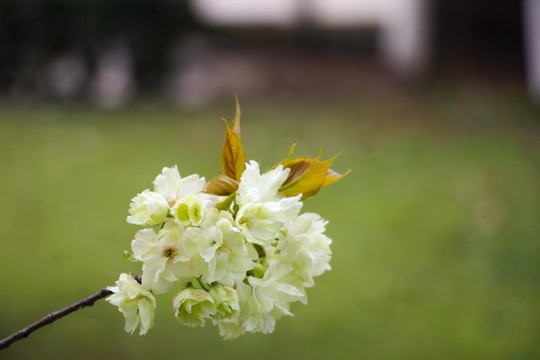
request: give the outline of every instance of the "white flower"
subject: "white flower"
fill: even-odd
[[[232,317],[225,320],[220,321],[218,324],[220,335],[226,340],[230,340],[236,338],[245,333],[245,329],[241,320],[239,313],[235,313]]]
[[[240,208],[236,217],[236,223],[241,232],[250,243],[258,244],[264,246],[270,246],[278,237],[282,223],[278,221],[264,204],[256,203],[250,203]]]
[[[129,210],[130,216],[127,217],[127,222],[138,225],[152,226],[160,224],[164,221],[169,211],[168,203],[164,196],[158,193],[150,191],[147,189],[133,198]]]
[[[215,209],[210,209],[207,213],[207,217],[201,227],[191,227],[186,230],[185,241],[186,252],[191,256],[191,263],[194,276],[200,276],[205,283],[220,282],[224,285],[231,286],[238,282],[243,281],[247,272],[255,267],[253,260],[257,259],[257,253],[251,244],[245,242],[240,231],[233,226],[232,214],[223,211],[219,212]]]
[[[163,195],[166,199],[170,207],[173,207],[176,201],[190,195],[193,195],[201,192],[205,184],[205,179],[195,174],[184,178],[181,178],[176,165],[172,168],[163,167],[162,174],[158,175],[154,181],[154,191]]]
[[[302,287],[296,282],[294,277],[291,272],[291,267],[284,264],[278,264],[268,268],[263,278],[258,278],[250,276],[248,278],[249,285],[242,283],[236,288],[239,295],[241,307],[241,312],[240,317],[243,322],[244,331],[269,333],[273,332],[275,324],[277,319],[284,315],[292,316],[289,310],[291,303],[297,301],[306,302],[306,296]]]
[[[216,306],[216,313],[213,320],[215,324],[226,319],[231,318],[233,314],[237,312],[240,308],[238,295],[235,289],[227,286],[223,286],[218,283],[209,290],[209,294],[213,299]]]
[[[140,323],[140,335],[145,334],[153,325],[154,311],[156,307],[156,302],[154,296],[150,291],[140,284],[130,275],[122,273],[118,281],[116,281],[116,286],[107,288],[114,293],[105,300],[118,307],[120,312],[124,314],[126,320],[125,331],[133,333]]]
[[[278,245],[280,252],[280,260],[293,266],[297,274],[303,281],[305,286],[314,286],[313,277],[321,275],[325,271],[330,270],[329,262],[331,258],[331,251],[330,249],[331,239],[324,234],[326,222],[318,214],[310,213],[305,213],[290,221],[286,227],[286,235],[279,240]]]
[[[253,202],[258,202],[271,200],[276,197],[279,189],[288,176],[291,169],[283,169],[281,165],[279,165],[274,169],[262,175],[260,173],[259,166],[256,161],[251,160],[249,163],[246,163],[246,167],[241,177],[238,192],[237,200],[239,205],[241,205]]]
[[[279,236],[279,232],[282,225],[290,219],[298,214],[302,206],[301,195],[289,198],[287,198],[277,192],[287,177],[291,169],[283,169],[281,165],[261,176],[258,165],[254,160],[246,164],[246,168],[241,178],[236,200],[239,206],[238,212],[236,216],[236,224],[246,238],[247,241],[264,246],[270,246]]]
[[[248,242],[265,246],[270,246],[278,239],[280,230],[285,223],[298,214],[302,206],[300,199],[301,195],[290,198],[284,198],[264,203],[249,203],[241,206],[236,216],[236,224]]]
[[[132,250],[135,259],[143,262],[143,269],[142,284],[157,294],[163,293],[169,290],[173,282],[185,278],[191,277],[190,260],[183,247],[183,242],[184,228],[176,224],[171,218],[166,222],[164,227],[157,234],[151,229],[141,230],[135,234],[135,238],[132,242]]]
[[[202,289],[186,288],[176,295],[173,300],[173,308],[175,316],[181,323],[191,327],[200,326],[204,326],[207,319],[216,313],[216,306],[212,297],[206,291]]]
[[[292,315],[289,311],[289,306],[291,302],[300,300],[306,302],[306,296],[303,290],[291,284],[288,280],[291,274],[291,267],[284,264],[278,264],[267,269],[263,278],[248,277],[248,282],[253,288],[253,295],[258,308],[260,312],[265,313],[269,312],[275,308],[277,308],[287,315]]]

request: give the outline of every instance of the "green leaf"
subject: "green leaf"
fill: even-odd
[[[229,210],[231,205],[235,199],[236,195],[236,192],[231,193],[226,199],[216,204],[216,208],[219,210]]]

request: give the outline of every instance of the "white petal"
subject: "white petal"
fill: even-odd
[[[275,197],[279,189],[288,176],[290,169],[283,169],[281,165],[278,166],[274,169],[262,175],[260,173],[258,162],[252,161],[246,164],[246,168],[242,175],[238,191],[238,202],[240,206],[249,202],[256,202],[269,200]]]
[[[202,191],[204,187],[206,182],[204,177],[200,177],[195,174],[181,179],[178,185],[178,189],[177,198],[180,199],[190,195],[194,195]]]
[[[156,240],[158,236],[152,229],[145,229],[137,231],[135,238],[131,243],[132,250],[136,259],[142,261],[146,254],[148,254],[152,249],[156,247]]]
[[[176,200],[181,179],[181,178],[176,165],[172,168],[163,167],[162,174],[158,175],[154,181],[154,190],[159,193],[163,195],[170,202]]]

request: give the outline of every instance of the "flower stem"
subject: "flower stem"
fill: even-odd
[[[88,297],[66,307],[55,312],[49,314],[32,324],[24,328],[1,340],[0,341],[0,350],[9,347],[11,344],[28,336],[33,332],[44,326],[49,324],[75,311],[82,309],[82,308],[92,306],[97,301],[111,294],[112,292],[106,288],[104,288]],[[140,283],[140,277],[136,276],[134,278]]]
[[[195,278],[197,279],[199,283],[203,290],[204,290],[208,292],[209,292],[209,289],[207,288],[199,277]]]

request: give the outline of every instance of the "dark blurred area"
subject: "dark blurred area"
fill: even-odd
[[[486,66],[496,67],[498,71],[519,75],[523,73],[523,65],[522,10],[520,1],[490,1],[482,0],[471,2],[456,2],[439,0],[434,2],[433,17],[434,26],[433,30],[434,66],[439,62],[445,64],[462,61],[467,65],[484,68]]]
[[[428,81],[466,80],[471,77],[486,82],[502,79],[525,89],[522,3],[516,0],[462,2],[417,0],[380,3],[364,1],[349,6],[362,15],[361,3],[366,3],[364,17],[345,17],[323,1],[290,1],[290,10],[283,5],[282,14],[295,13],[289,22],[284,15],[248,21],[205,14],[210,9],[217,13],[225,2],[165,0],[118,0],[110,1],[46,0],[22,1],[9,0],[0,2],[0,96],[5,99],[86,102],[91,101],[103,107],[118,107],[140,97],[157,97],[184,104],[204,104],[239,93],[244,97],[332,95],[352,97],[359,93],[405,88]],[[239,6],[237,0],[229,6]],[[402,14],[404,19],[395,21]]]

